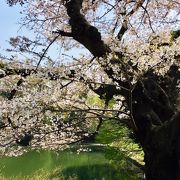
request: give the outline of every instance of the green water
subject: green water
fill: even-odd
[[[50,171],[60,166],[64,177],[67,177],[76,174],[79,180],[118,180],[120,179],[129,180],[130,178],[116,170],[113,166],[109,164],[109,160],[106,159],[103,152],[82,152],[78,154],[74,151],[75,152],[69,151],[62,151],[57,153],[52,151],[39,151],[41,152],[33,151],[26,153],[21,156],[17,157],[1,157],[0,162],[1,175],[6,176],[4,177],[19,176],[19,175],[24,176],[30,175],[38,170],[42,169],[46,171]]]

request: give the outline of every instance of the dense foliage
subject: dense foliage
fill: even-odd
[[[11,6],[20,3],[24,7],[22,24],[28,28],[33,29],[37,36],[33,40],[27,37],[21,36],[11,38],[9,43],[13,46],[8,51],[25,55],[30,54],[29,59],[2,60],[0,66],[1,90],[0,94],[1,108],[1,127],[0,137],[3,154],[22,152],[23,147],[31,146],[31,148],[62,148],[66,145],[81,141],[86,142],[94,139],[105,121],[114,121],[119,125],[124,125],[129,128],[135,139],[141,146],[145,154],[145,172],[148,179],[178,179],[179,162],[180,158],[178,154],[179,146],[179,121],[180,117],[179,106],[179,88],[180,72],[179,68],[180,58],[180,41],[178,28],[179,24],[179,10],[180,4],[176,1],[166,1],[144,0],[133,1],[125,0],[101,1],[71,0],[59,1],[55,0],[47,1],[32,0],[7,1]],[[59,47],[62,53],[54,60],[48,52],[52,46]],[[77,53],[76,57],[70,56]]]

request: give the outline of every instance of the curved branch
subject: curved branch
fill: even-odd
[[[89,23],[85,18],[84,16],[80,11],[82,7],[82,0],[69,0],[65,5],[65,6],[67,10],[67,14],[68,14],[70,18],[69,23],[71,27],[72,34],[74,39],[79,42],[83,45],[96,57],[102,57],[106,55],[107,53],[111,52],[110,48],[102,41],[100,32],[99,32],[97,28],[89,24]]]
[[[43,53],[40,57],[40,59],[36,67],[35,71],[37,71],[38,68],[42,60],[49,49],[52,44],[56,41],[61,34],[59,33],[58,35],[53,38],[53,39],[46,48]]]

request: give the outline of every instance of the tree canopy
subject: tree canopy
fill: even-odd
[[[180,18],[179,11],[180,5],[178,1],[162,0],[139,0],[135,1],[123,0],[101,0],[97,1],[77,0],[45,0],[41,1],[35,0],[31,1],[25,0],[7,0],[10,6],[20,3],[24,7],[22,25],[34,31],[37,36],[33,39],[24,36],[13,37],[9,40],[12,48],[7,51],[30,55],[27,59],[1,60],[0,65],[1,90],[0,95],[1,106],[0,123],[1,130],[0,134],[1,144],[5,153],[13,152],[29,145],[33,148],[61,148],[65,145],[89,139],[98,134],[100,128],[104,121],[115,121],[119,124],[127,126],[132,132],[145,153],[146,175],[151,179],[155,176],[159,179],[169,178],[168,174],[160,175],[161,170],[166,171],[170,166],[164,167],[156,162],[163,162],[158,153],[163,149],[164,153],[161,157],[167,156],[167,160],[179,159],[178,150],[179,124],[180,114],[179,110],[180,54],[179,22]],[[58,48],[60,53],[58,59],[53,59],[48,52],[52,46]],[[175,173],[174,179],[180,176]],[[169,150],[166,146],[174,148]],[[174,156],[169,155],[170,150]],[[72,54],[78,54],[75,58]],[[159,172],[155,170],[157,165]],[[155,160],[151,161],[153,155]]]

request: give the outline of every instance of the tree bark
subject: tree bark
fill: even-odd
[[[178,112],[169,122],[164,124],[163,126],[156,128],[153,129],[146,140],[147,140],[144,145],[143,147],[145,155],[144,159],[145,161],[145,172],[147,180],[179,180],[180,178],[180,153],[179,155],[180,149],[180,134],[179,130],[180,126],[180,112]]]
[[[89,23],[85,18],[84,16],[80,11],[82,7],[83,0],[71,0],[66,3],[67,14],[68,14],[70,18],[69,23],[71,27],[72,35],[73,38],[77,41],[83,45],[96,57],[102,57],[106,55],[106,53],[107,53],[111,52],[110,48],[102,41],[100,32],[99,32],[97,28],[89,24]]]
[[[149,80],[147,77],[138,82],[136,87],[133,93],[133,116],[137,127],[136,136],[142,147],[145,155],[144,157],[145,165],[145,172],[147,180],[179,180],[180,178],[180,130],[180,111],[174,109],[171,101],[166,93],[158,83],[158,81],[153,81],[151,76]]]
[[[108,76],[114,82],[118,83],[119,87],[126,87],[119,90],[119,95],[124,95],[129,106],[129,108],[132,114],[133,120],[137,129],[129,127],[133,129],[137,139],[144,151],[145,155],[144,159],[145,163],[145,172],[147,180],[180,180],[180,154],[179,156],[180,148],[180,114],[175,107],[175,102],[172,100],[178,98],[174,96],[177,83],[177,80],[173,85],[173,82],[169,84],[165,83],[166,77],[159,77],[152,73],[144,75],[137,83],[132,93],[132,101],[129,96],[131,87],[130,82],[117,79],[115,79],[113,68],[107,63],[100,63]],[[71,27],[72,37],[87,48],[95,57],[106,57],[107,54],[111,52],[110,48],[102,41],[101,36],[97,28],[89,24],[81,12],[82,4],[83,0],[69,0],[65,5],[70,19],[69,23]],[[176,80],[180,79],[173,77],[169,74],[167,78]],[[122,65],[119,60],[119,66],[122,67]],[[100,95],[103,92],[96,92]],[[104,94],[109,94],[108,90]],[[114,64],[110,62],[112,66]],[[111,94],[112,97],[115,94]]]

